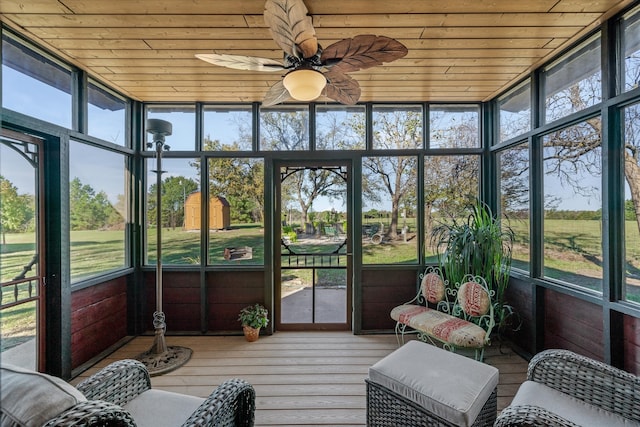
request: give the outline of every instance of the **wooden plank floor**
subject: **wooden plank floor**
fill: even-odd
[[[262,336],[257,342],[247,343],[242,336],[215,337],[211,336],[187,337],[166,337],[167,344],[189,347],[193,350],[192,358],[183,366],[172,372],[152,378],[152,386],[159,389],[206,397],[214,387],[229,378],[238,377],[249,381],[256,389],[256,426],[366,426],[366,390],[364,380],[371,365],[397,348],[395,335],[354,335],[348,332],[278,332],[271,336]],[[519,385],[525,380],[527,362],[509,349],[493,347],[487,351],[486,362],[500,369],[500,383],[498,389],[498,410],[509,404]],[[73,380],[75,384],[109,363],[124,358],[132,358],[151,347],[153,337],[138,337]]]

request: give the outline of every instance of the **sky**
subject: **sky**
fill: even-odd
[[[70,127],[71,117],[71,97],[63,92],[45,85],[3,66],[3,107],[18,111],[66,127]],[[115,153],[109,153],[79,144],[73,144],[71,150],[71,179],[77,176],[86,184],[92,186],[96,192],[105,191],[114,204],[117,200],[117,196],[124,193],[123,156]],[[173,129],[172,135],[166,137],[166,143],[173,150],[192,150],[196,147],[195,136],[195,110],[173,113],[161,114],[152,111],[148,116],[171,121]],[[90,106],[89,117],[89,132],[93,135],[117,144],[124,144],[124,111],[113,112]],[[3,147],[0,160],[0,173],[18,187],[20,193],[33,193],[33,178],[21,157]],[[209,112],[205,114],[205,134],[224,143],[232,143],[239,120],[250,120],[250,109],[238,116]],[[575,209],[593,210],[600,209],[600,199],[574,194],[572,190],[561,185],[555,178],[545,177],[545,195],[560,196],[561,202],[557,208],[570,210]],[[171,165],[165,176],[193,176],[195,169],[188,167],[188,161],[165,161],[165,165]],[[315,212],[333,208],[339,211],[341,207],[326,199],[319,199],[314,208]],[[600,177],[582,176],[582,181],[600,188]],[[365,209],[375,207],[365,204]],[[94,162],[99,153],[100,159]],[[378,210],[386,206],[377,206]]]

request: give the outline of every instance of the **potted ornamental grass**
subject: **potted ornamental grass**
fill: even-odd
[[[439,265],[450,284],[461,283],[465,275],[469,274],[481,276],[486,280],[494,299],[495,321],[499,331],[512,322],[514,314],[513,308],[506,302],[505,294],[509,283],[512,257],[512,248],[514,240],[514,233],[508,225],[503,223],[494,215],[489,206],[479,200],[475,200],[469,207],[470,212],[466,217],[448,222],[435,227],[432,234],[432,238],[438,250]]]
[[[256,304],[247,306],[242,309],[239,314],[238,319],[242,325],[244,334],[247,341],[252,342],[258,340],[260,329],[267,326],[269,322],[268,311],[265,307],[257,303]]]

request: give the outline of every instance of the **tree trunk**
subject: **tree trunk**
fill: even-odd
[[[433,202],[426,202],[424,205],[425,235],[426,237],[425,241],[425,245],[427,248],[431,248],[431,236],[433,229],[433,219],[432,210]],[[433,248],[433,249],[435,253],[435,248]]]
[[[391,222],[388,230],[386,236],[392,240],[396,240],[398,237],[398,222],[399,204],[399,200],[394,197],[392,201],[391,216]]]
[[[631,197],[635,212],[636,222],[640,233],[640,167],[636,159],[631,155],[625,152],[625,176],[630,189]]]

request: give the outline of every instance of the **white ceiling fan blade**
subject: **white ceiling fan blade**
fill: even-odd
[[[200,59],[218,66],[243,70],[273,72],[278,71],[282,71],[286,69],[281,63],[272,59],[239,55],[219,54],[196,54],[195,56]]]
[[[285,87],[282,81],[278,81],[266,93],[262,103],[263,106],[272,106],[281,103],[290,99],[291,97],[288,91]]]

